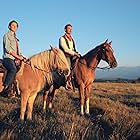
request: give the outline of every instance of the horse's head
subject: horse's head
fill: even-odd
[[[51,47],[51,52],[53,52],[54,56],[53,68],[58,71],[61,72],[66,76],[70,74],[70,67],[64,53],[63,52],[63,51],[58,48],[55,48]]]
[[[117,67],[117,62],[115,57],[113,53],[114,52],[112,48],[112,44],[111,46],[112,41],[108,43],[108,40],[107,40],[102,44],[101,49],[101,59],[105,61],[109,64],[111,68],[113,68]]]

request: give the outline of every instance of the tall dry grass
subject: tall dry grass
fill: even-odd
[[[78,92],[66,91],[62,88],[60,89],[58,94],[55,97],[52,110],[48,110],[44,113],[42,109],[43,104],[41,95],[38,96],[35,102],[33,113],[33,121],[31,122],[26,121],[22,123],[18,120],[19,116],[20,106],[20,99],[9,99],[0,97],[0,140],[62,140],[133,140],[140,139],[140,84],[122,83],[94,83],[91,94],[90,103],[90,116],[80,116],[80,108]]]

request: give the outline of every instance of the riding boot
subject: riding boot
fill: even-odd
[[[4,85],[2,90],[0,94],[1,96],[6,97],[8,96],[7,91],[9,87],[8,85]]]
[[[15,85],[11,84],[7,90],[8,98],[12,98],[16,97],[16,95],[13,89],[14,87],[13,86]]]

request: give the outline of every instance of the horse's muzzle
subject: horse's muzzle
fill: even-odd
[[[116,68],[118,64],[117,65],[117,61],[113,61],[110,65],[111,68]]]

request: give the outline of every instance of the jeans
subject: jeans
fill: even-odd
[[[3,64],[6,69],[7,69],[7,73],[5,79],[3,83],[4,86],[10,86],[13,82],[16,75],[17,70],[16,65],[14,61],[15,60],[13,60],[9,58],[4,58],[3,60]]]

